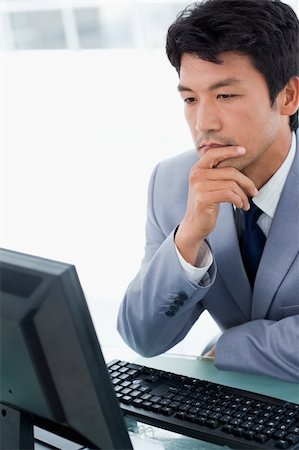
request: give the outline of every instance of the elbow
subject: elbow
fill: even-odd
[[[118,320],[117,329],[120,335],[124,341],[130,348],[141,356],[147,358],[155,357],[161,354],[165,351],[161,346],[153,345],[152,333],[148,333],[143,329],[133,330],[131,326],[126,325],[120,320]]]
[[[138,346],[135,351],[141,356],[146,358],[150,358],[161,355],[163,352],[150,348],[150,349]]]

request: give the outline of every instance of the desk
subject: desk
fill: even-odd
[[[170,354],[166,354],[162,356],[151,358],[137,358],[136,363],[143,365],[184,375],[214,382],[279,398],[299,404],[299,387],[297,384],[285,382],[268,377],[259,375],[253,375],[235,372],[221,371],[214,366],[213,360],[203,357],[182,356]],[[153,441],[159,443],[161,449],[170,450],[212,450],[229,449],[228,446],[221,446],[205,442],[156,428],[140,424],[134,428],[134,422],[128,423],[128,427],[134,432],[147,438],[148,442]]]

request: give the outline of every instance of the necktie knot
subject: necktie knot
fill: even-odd
[[[251,230],[256,227],[255,226],[259,218],[262,213],[262,210],[251,200],[249,201],[250,205],[250,209],[247,211],[245,211],[243,215],[244,219],[244,228],[247,232],[247,230]]]

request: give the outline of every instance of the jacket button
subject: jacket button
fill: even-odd
[[[179,292],[176,297],[176,301],[177,300],[181,302],[184,303],[188,301],[188,295],[184,292]]]
[[[179,299],[181,298],[175,298],[174,303],[176,305],[179,307],[181,307],[185,302],[186,301]]]
[[[174,305],[171,305],[167,311],[164,313],[168,316],[174,316],[178,310],[178,307]]]
[[[176,312],[177,311],[173,310],[170,309],[166,311],[165,314],[167,316],[171,317],[175,316]]]

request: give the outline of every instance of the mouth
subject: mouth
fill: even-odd
[[[205,143],[199,147],[199,151],[203,154],[202,155],[206,153],[208,151],[214,148],[224,147],[228,145],[221,143]]]

